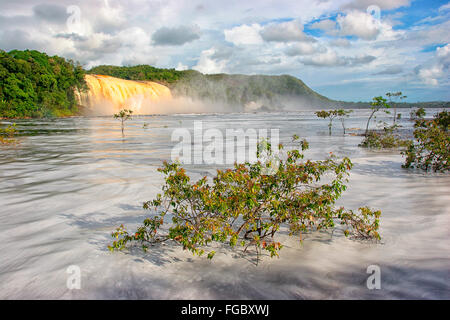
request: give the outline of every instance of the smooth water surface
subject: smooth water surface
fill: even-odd
[[[140,116],[126,122],[125,137],[121,135],[119,122],[109,117],[17,121],[20,143],[14,147],[0,146],[0,299],[85,299],[312,299],[383,299],[387,298],[450,299],[450,239],[450,175],[401,169],[403,158],[397,151],[370,151],[357,146],[363,138],[354,134],[365,127],[368,110],[357,110],[346,123],[348,131],[344,137],[339,121],[334,122],[332,136],[328,135],[327,121],[318,119],[309,111],[293,113],[222,114]],[[171,152],[177,142],[171,141],[172,132],[179,127],[193,130],[193,122],[202,120],[203,129],[216,128],[225,133],[225,129],[279,129],[281,143],[296,133],[310,142],[309,158],[324,159],[330,151],[340,156],[349,156],[354,163],[348,189],[338,203],[349,209],[367,205],[382,210],[381,227],[382,242],[378,244],[348,240],[340,233],[310,233],[302,244],[296,239],[286,240],[279,259],[266,257],[256,267],[251,257],[242,257],[239,250],[221,250],[212,261],[194,256],[170,244],[154,247],[146,255],[137,250],[121,253],[110,253],[106,247],[111,241],[110,232],[122,223],[132,229],[149,213],[142,209],[142,202],[153,199],[164,181],[157,169],[164,160],[170,160]],[[369,265],[378,265],[381,271],[381,290],[369,290],[366,285]],[[81,290],[68,290],[66,283],[68,278],[67,267],[77,265],[81,271]],[[215,165],[187,165],[188,172],[195,176],[215,174]],[[401,110],[403,130],[410,132],[412,127],[406,110]]]

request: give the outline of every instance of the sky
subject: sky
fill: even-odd
[[[450,100],[450,2],[431,0],[229,0],[44,0],[40,1],[12,0],[0,0],[0,50],[33,49],[75,60],[87,68],[103,64],[130,66],[140,64],[148,64],[158,67],[197,70],[204,73],[263,74],[275,75],[288,74],[299,78],[315,91],[332,99],[348,101],[368,101],[387,92],[402,91],[408,102],[423,101]]]

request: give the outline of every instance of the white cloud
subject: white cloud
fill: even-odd
[[[300,61],[305,65],[323,67],[353,66],[364,65],[368,64],[375,60],[377,57],[369,55],[345,56],[338,55],[335,51],[328,49],[327,51],[310,57],[304,58]]]
[[[180,62],[179,62],[176,67],[175,69],[179,71],[188,70],[188,66],[183,64]]]
[[[262,27],[258,24],[254,24],[250,25],[243,25],[235,27],[231,29],[224,30],[225,40],[232,43],[236,45],[251,45],[262,44],[263,40],[260,34]]]
[[[277,0],[250,0],[206,1],[194,3],[190,0],[128,0],[124,2],[117,0],[40,0],[38,8],[28,0],[0,1],[0,48],[6,50],[15,49],[35,49],[79,61],[87,68],[100,64],[149,64],[159,67],[176,67],[181,70],[190,65],[207,73],[228,72],[254,74],[292,74],[315,86],[331,80],[336,84],[342,79],[357,79],[382,78],[383,73],[393,80],[387,86],[403,85],[405,78],[427,92],[443,92],[449,82],[443,48],[434,52],[422,51],[425,46],[449,43],[450,22],[448,16],[450,6],[448,0],[428,5],[431,23],[419,23],[428,13],[419,12],[418,21],[411,21],[415,15],[409,17],[407,23],[394,30],[392,26],[400,22],[411,13],[408,4],[416,14],[415,1],[403,0]],[[202,36],[181,46],[171,45],[157,46],[152,41],[152,35],[162,28],[173,29],[179,26],[198,26]],[[80,6],[81,20],[79,28],[69,29],[65,21],[70,15],[61,11],[72,5]],[[382,12],[380,23],[365,11],[369,5],[379,6]],[[299,23],[300,19],[311,29],[322,29],[324,33],[311,37],[310,32]],[[183,37],[190,28],[171,35]],[[404,6],[403,10],[385,13],[385,11]],[[424,83],[437,84],[435,88],[425,88]],[[312,25],[308,23],[322,19]],[[330,91],[320,92],[327,95]],[[341,19],[329,19],[337,16]],[[318,71],[321,66],[327,67]],[[287,21],[283,19],[299,19]]]
[[[425,83],[430,85],[437,86],[440,80],[442,80],[447,76],[448,81],[448,74],[450,67],[450,44],[444,45],[446,46],[436,48],[436,53],[435,57],[427,64],[423,66],[419,66],[416,68],[416,72],[420,79]]]
[[[311,29],[319,29],[323,31],[328,35],[333,36],[355,36],[364,40],[391,40],[397,38],[403,31],[393,31],[392,27],[389,23],[394,23],[393,19],[383,20],[375,15],[370,14],[370,13],[357,10],[352,10],[344,14],[338,14],[336,21],[330,19],[326,19],[316,22],[311,25]]]
[[[208,74],[221,73],[225,71],[227,60],[216,60],[211,57],[216,53],[216,49],[214,48],[210,48],[212,49],[204,50],[202,51],[199,59],[197,63],[192,69],[196,70],[203,73]]]
[[[290,21],[281,23],[273,23],[265,27],[260,33],[262,37],[265,41],[282,42],[310,41],[313,39],[307,36],[303,31],[303,25],[300,20],[294,20]]]
[[[418,74],[421,79],[427,84],[434,85],[434,86],[438,85],[438,78],[442,77],[443,73],[441,68],[439,66],[435,65],[428,68],[423,68],[419,70]]]
[[[313,44],[308,42],[301,42],[295,44],[288,47],[285,52],[288,56],[309,55],[316,53],[319,49]]]
[[[330,45],[332,46],[346,48],[350,47],[351,45],[350,41],[344,38],[340,38],[330,41]]]
[[[443,59],[450,57],[450,44],[446,44],[448,45],[441,47],[437,47],[436,50],[436,54],[438,58],[445,58]]]
[[[322,66],[340,66],[345,65],[345,63],[343,59],[339,57],[335,51],[329,50],[328,51],[314,56],[309,58],[303,59],[302,61],[305,65]]]
[[[336,28],[337,26],[335,21],[329,19],[325,19],[316,22],[311,25],[311,28],[314,29],[319,29],[326,32],[327,34],[331,35],[335,35],[337,34],[337,30]]]
[[[122,29],[126,28],[127,20],[125,16],[123,7],[117,5],[113,7],[110,6],[108,1],[104,1],[104,6],[101,6],[95,13],[95,19],[93,22],[93,28],[95,32],[111,33],[113,34],[118,31]]]
[[[199,39],[201,34],[200,28],[195,25],[193,26],[181,26],[172,28],[164,27],[160,28],[153,33],[152,38],[154,45],[182,45],[189,42]]]
[[[441,6],[438,10],[439,12],[446,11],[450,10],[450,2],[449,2],[446,4]]]
[[[345,36],[356,36],[366,40],[371,40],[375,39],[380,32],[380,21],[370,14],[363,12],[354,10],[345,15],[340,15],[336,18],[340,28],[339,34]]]
[[[407,6],[410,4],[411,0],[353,0],[351,1],[342,7],[345,9],[349,8],[351,9],[355,9],[353,8],[365,10],[370,6],[376,6],[380,7],[381,10],[390,10],[405,6]]]

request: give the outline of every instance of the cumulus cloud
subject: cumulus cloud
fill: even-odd
[[[40,19],[51,23],[64,24],[69,16],[64,6],[52,4],[40,4],[33,7],[33,12],[36,17]]]
[[[124,11],[122,7],[116,6],[118,7],[111,7],[105,0],[106,5],[97,10],[95,19],[93,22],[93,31],[99,33],[103,33],[114,34],[125,28],[127,24],[127,20],[124,15]]]
[[[315,42],[314,38],[305,34],[303,25],[298,19],[285,22],[277,23],[271,23],[265,26],[256,23],[249,25],[243,24],[224,31],[225,40],[238,46],[247,45],[258,45],[263,43],[264,41],[269,42],[287,43],[292,42]]]
[[[327,51],[313,56],[301,59],[301,62],[305,65],[321,67],[326,67],[349,66],[355,66],[363,64],[367,64],[375,60],[376,57],[369,55],[353,56],[355,57],[345,56],[339,56],[335,51],[328,49]]]
[[[448,74],[450,67],[450,44],[444,45],[446,46],[436,48],[436,54],[434,58],[426,64],[416,67],[415,71],[418,76],[424,83],[435,86],[439,85],[439,81],[445,79],[446,76],[448,81]]]
[[[376,16],[364,11],[352,10],[344,14],[338,14],[335,21],[330,19],[326,19],[316,22],[311,25],[311,29],[319,29],[323,31],[328,35],[335,36],[354,36],[366,40],[375,40],[379,34],[383,33],[386,35],[392,36],[392,31],[391,26],[377,18]]]
[[[345,15],[340,15],[336,18],[340,28],[339,34],[345,36],[356,36],[363,39],[367,40],[371,40],[375,39],[380,32],[380,21],[370,14],[363,12],[354,10]]]
[[[0,31],[0,48],[7,51],[14,50],[14,49],[21,50],[29,49],[30,47],[35,49],[42,50],[45,46],[45,42],[37,39],[33,39],[33,37],[26,31],[15,29],[17,30]]]
[[[427,92],[443,92],[449,82],[444,51],[423,51],[424,47],[449,43],[449,4],[432,2],[424,5],[431,10],[420,10],[412,0],[342,0],[338,1],[320,0],[280,0],[276,2],[263,0],[236,1],[203,1],[199,2],[172,0],[129,0],[125,2],[117,0],[41,0],[31,5],[29,0],[0,1],[0,48],[4,50],[19,49],[34,49],[79,61],[87,68],[100,64],[126,65],[149,64],[159,67],[176,67],[181,70],[188,66],[207,73],[228,72],[252,74],[280,74],[285,73],[300,77],[308,84],[318,88],[326,80],[334,84],[353,79],[366,79],[372,85],[371,79],[393,79],[390,83],[382,84],[391,87],[397,86],[399,77],[392,76],[398,72],[424,83],[435,84],[438,88],[426,87]],[[72,15],[66,10],[71,6],[79,6],[81,18],[80,24],[69,26],[67,19]],[[379,6],[382,11],[382,19],[378,21],[365,11],[369,5]],[[404,22],[401,28],[391,28],[395,23]],[[324,66],[329,68],[325,72],[316,70]],[[300,19],[309,27],[304,29]],[[398,11],[384,12],[401,7]]]
[[[137,53],[135,54],[131,54],[121,61],[121,65],[128,66],[132,66],[144,64],[154,65],[157,61],[159,59],[155,56],[150,54],[141,53]]]
[[[311,29],[317,29],[321,30],[330,35],[336,35],[337,33],[337,26],[336,21],[334,21],[330,19],[326,19],[322,20],[315,22],[311,25]]]
[[[173,28],[163,27],[154,32],[152,36],[153,44],[158,45],[176,45],[174,46],[182,45],[189,42],[199,39],[201,34],[199,26],[180,26]]]
[[[399,45],[403,47],[407,46],[410,47],[417,47],[431,45],[439,43],[448,43],[450,39],[448,30],[450,30],[450,20],[431,26],[425,26],[413,29],[405,34],[401,41],[397,43],[392,43],[395,45]]]
[[[320,50],[314,46],[314,44],[307,42],[300,42],[302,43],[297,43],[290,46],[285,50],[286,55],[291,56],[295,56],[310,55],[315,53]]]
[[[233,48],[229,46],[221,45],[219,45],[215,47],[215,51],[211,58],[215,60],[225,60],[230,59],[233,54]]]
[[[340,66],[345,65],[344,59],[343,59],[337,55],[335,51],[327,50],[329,51],[301,60],[302,63],[306,65],[317,66]]]
[[[288,22],[278,23],[273,23],[263,28],[260,33],[262,38],[266,41],[279,42],[285,42],[308,41],[314,41],[312,37],[307,36],[303,31],[303,25],[300,20],[293,20]]]
[[[196,70],[203,73],[208,74],[221,73],[225,71],[227,60],[219,60],[213,59],[214,54],[216,54],[216,48],[211,48],[207,50],[203,50],[200,55],[200,57],[197,63],[192,69]]]
[[[343,9],[360,9],[365,10],[370,6],[376,6],[380,7],[381,10],[390,10],[405,6],[409,6],[411,1],[412,0],[353,0],[343,6]]]
[[[243,25],[239,26],[229,29],[224,30],[225,40],[239,46],[240,45],[251,45],[262,44],[263,40],[260,34],[263,28],[258,24],[254,24],[250,25]]]
[[[242,68],[242,67],[249,66],[272,65],[281,63],[281,58],[271,57],[262,57],[260,58],[249,56],[246,57],[241,59],[240,60],[235,66],[236,68],[236,65]]]
[[[331,41],[330,40],[330,45],[336,47],[338,47],[347,48],[351,46],[351,44],[349,40],[344,38],[337,38],[339,39],[335,39]]]
[[[59,33],[53,36],[56,38],[60,38],[67,39],[75,41],[84,41],[88,40],[88,37],[83,36],[77,33],[71,32],[73,33]]]
[[[179,71],[188,70],[189,68],[188,66],[183,64],[184,63],[179,62],[176,67],[175,69]]]

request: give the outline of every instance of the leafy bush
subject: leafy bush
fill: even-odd
[[[422,107],[419,108],[415,110],[412,110],[410,113],[410,119],[421,119],[425,117],[426,113],[425,109]]]
[[[434,120],[440,128],[446,132],[448,131],[448,129],[450,122],[450,112],[446,111],[443,111],[439,113],[434,117]]]
[[[341,122],[343,129],[344,135],[345,133],[345,118],[349,116],[349,114],[354,111],[353,110],[335,109],[337,110],[333,110],[325,111],[327,110],[316,111],[315,113],[317,117],[325,119],[328,118],[329,120],[328,129],[329,127],[329,133],[331,136],[332,124],[333,121],[337,116]]]
[[[7,127],[8,128],[2,129],[0,127],[0,144],[13,144],[17,143],[17,140],[15,139],[15,135],[17,132],[15,123],[12,124]]]
[[[366,134],[363,141],[358,145],[361,147],[376,149],[394,148],[405,147],[409,147],[409,141],[400,138],[395,132],[397,128],[397,125],[392,125],[394,126],[384,127],[382,132],[370,131]]]
[[[146,251],[149,245],[164,241],[171,240],[197,255],[205,254],[206,246],[213,242],[227,244],[232,247],[241,246],[245,253],[249,247],[255,248],[258,258],[263,249],[273,258],[283,246],[274,236],[283,227],[288,227],[290,236],[298,235],[302,241],[302,234],[309,231],[335,228],[337,223],[345,226],[344,235],[362,239],[381,239],[378,232],[380,212],[365,207],[356,212],[335,207],[335,202],[346,188],[345,183],[352,165],[348,157],[339,161],[332,155],[324,161],[303,161],[303,151],[309,147],[306,141],[300,141],[299,147],[285,153],[284,161],[280,157],[278,170],[272,174],[263,174],[273,163],[261,161],[262,151],[268,152],[271,148],[269,144],[260,144],[258,151],[258,161],[254,163],[235,164],[234,169],[218,170],[210,185],[205,177],[193,183],[180,164],[165,162],[163,167],[158,170],[165,175],[165,183],[160,194],[153,200],[144,203],[144,208],[153,212],[134,233],[129,233],[123,225],[116,229],[111,236],[117,239],[108,247],[111,251],[125,249],[129,243],[139,244]],[[165,232],[161,228],[167,221],[171,217],[171,224]],[[211,259],[215,252],[211,250],[206,256]],[[331,179],[327,184],[321,181],[325,178]]]
[[[338,110],[331,110],[329,111],[323,110],[319,111],[316,111],[315,113],[317,117],[325,119],[328,118],[329,120],[328,129],[329,127],[329,135],[331,135],[332,129],[332,123],[334,119],[338,116],[337,111]]]
[[[425,170],[442,171],[448,171],[450,168],[450,136],[448,130],[450,119],[450,113],[446,111],[442,111],[435,116],[432,120],[426,120],[422,119],[416,120],[414,134],[415,141],[411,142],[407,150],[402,153],[406,156],[405,164],[402,166],[406,168],[415,167]]]

